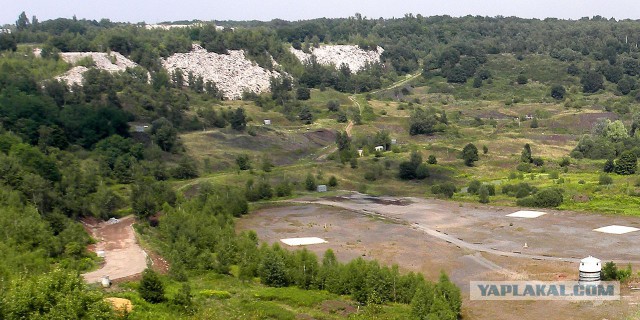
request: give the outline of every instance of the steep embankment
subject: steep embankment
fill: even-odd
[[[267,70],[257,65],[245,57],[244,51],[240,50],[230,50],[228,55],[209,52],[198,45],[194,45],[192,51],[187,53],[178,53],[173,55],[162,61],[163,66],[167,71],[172,72],[176,69],[181,69],[185,75],[192,72],[194,76],[202,76],[204,81],[211,81],[215,83],[218,89],[222,90],[226,99],[240,99],[244,91],[250,91],[256,93],[260,93],[269,91],[271,77],[279,77],[279,73]]]
[[[307,53],[290,47],[290,51],[302,62],[306,62],[312,55],[315,56],[318,62],[323,65],[334,65],[339,68],[343,63],[348,65],[352,72],[357,72],[364,68],[367,63],[371,63],[380,62],[381,55],[384,51],[384,49],[378,46],[376,50],[369,51],[364,50],[355,45],[324,45],[317,48],[311,48],[311,53]]]

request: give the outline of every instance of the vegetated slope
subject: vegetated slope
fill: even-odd
[[[95,67],[99,69],[111,72],[117,72],[138,66],[139,65],[117,52],[111,52],[107,53],[101,52],[66,52],[60,53],[60,57],[65,61],[71,64],[75,64],[84,59],[90,58],[95,63]],[[83,75],[88,69],[86,66],[76,66],[60,76],[56,77],[57,80],[65,81],[70,86],[74,84],[82,85]]]
[[[248,91],[259,94],[269,90],[270,82],[270,78],[281,76],[278,72],[267,70],[259,66],[247,59],[243,50],[228,50],[228,55],[209,52],[198,45],[194,45],[192,51],[187,53],[177,53],[162,61],[163,67],[171,72],[177,69],[181,69],[185,75],[191,73],[197,77],[201,76],[204,81],[213,81],[227,99],[240,99],[243,92]]]
[[[312,47],[309,53],[290,47],[290,51],[303,63],[307,62],[311,57],[312,55],[315,56],[318,62],[323,65],[333,65],[339,68],[343,63],[349,66],[349,69],[353,72],[357,72],[363,68],[364,68],[367,63],[375,63],[379,62],[384,49],[378,46],[375,50],[364,50],[355,45],[323,45],[316,48]]]

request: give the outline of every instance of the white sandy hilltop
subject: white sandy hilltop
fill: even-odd
[[[240,99],[245,90],[257,93],[267,92],[270,88],[270,78],[274,76],[279,78],[279,73],[264,69],[246,58],[243,50],[230,50],[228,55],[209,52],[200,46],[194,44],[192,51],[187,53],[177,53],[162,61],[164,67],[168,72],[172,72],[176,69],[181,69],[186,76],[190,71],[196,76],[202,76],[205,82],[210,81],[214,82],[219,89],[223,91],[225,98],[232,99]]]
[[[370,51],[364,50],[355,45],[322,45],[318,48],[311,48],[311,54],[290,47],[290,51],[303,63],[307,61],[313,54],[321,65],[327,65],[334,64],[337,68],[343,63],[347,64],[352,72],[356,73],[362,69],[367,62],[373,63],[380,62],[380,57],[384,50],[383,48],[379,47],[374,51]]]
[[[60,57],[65,61],[71,64],[75,64],[84,58],[91,57],[95,63],[96,68],[112,72],[117,72],[126,70],[126,68],[138,66],[138,65],[121,54],[117,52],[104,53],[100,52],[67,52],[63,53],[60,53]],[[89,69],[83,66],[82,66],[76,66],[62,75],[57,77],[55,79],[66,81],[70,86],[74,84],[82,85],[83,73]]]

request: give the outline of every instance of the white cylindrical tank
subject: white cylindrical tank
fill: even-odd
[[[589,256],[581,260],[579,268],[579,282],[594,282],[600,280],[602,266],[601,264],[601,260],[591,256]]]
[[[109,288],[111,286],[111,282],[108,275],[104,275],[101,281],[101,283],[102,287],[107,288]]]

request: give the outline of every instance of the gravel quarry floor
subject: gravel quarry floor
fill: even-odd
[[[436,280],[440,271],[445,270],[456,284],[460,286],[465,300],[464,313],[466,319],[577,319],[618,319],[638,311],[640,293],[623,288],[622,300],[604,303],[556,301],[468,301],[469,281],[496,280],[578,280],[578,260],[591,254],[605,261],[613,260],[622,263],[632,262],[636,268],[640,263],[640,247],[635,246],[640,239],[640,231],[619,235],[597,232],[592,229],[610,225],[640,227],[640,218],[546,210],[546,214],[537,218],[514,218],[505,216],[521,209],[426,199],[408,198],[374,197],[354,193],[343,196],[320,198],[304,198],[292,200],[289,206],[280,206],[258,210],[239,220],[236,227],[240,230],[254,229],[263,241],[274,243],[283,238],[302,237],[321,237],[329,242],[306,247],[321,256],[330,247],[342,261],[359,257],[376,259],[385,264],[398,264],[404,271],[420,271],[429,279]]]

